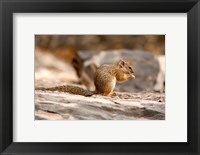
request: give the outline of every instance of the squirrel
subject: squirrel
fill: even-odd
[[[97,68],[96,72],[94,74],[94,82],[96,89],[95,91],[91,91],[81,88],[77,86],[67,85],[60,86],[48,88],[36,88],[36,90],[41,90],[58,91],[67,92],[73,94],[86,96],[90,96],[96,94],[100,94],[104,96],[116,96],[116,92],[115,94],[113,91],[115,87],[117,81],[118,82],[120,83],[125,81],[129,79],[135,79],[135,76],[133,75],[134,71],[130,62],[125,61],[121,59],[120,61],[115,64],[104,64]]]

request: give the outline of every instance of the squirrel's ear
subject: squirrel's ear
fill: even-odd
[[[130,66],[133,66],[133,63],[131,61],[127,61],[126,64]]]
[[[125,60],[124,62],[121,58],[120,61],[118,63],[119,66],[122,67],[125,65]]]

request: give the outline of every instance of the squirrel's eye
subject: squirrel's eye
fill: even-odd
[[[129,65],[129,69],[133,69],[130,67]]]

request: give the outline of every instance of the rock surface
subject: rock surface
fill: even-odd
[[[86,97],[78,95],[73,95],[68,93],[53,91],[55,92],[47,91],[43,91],[37,90],[35,93],[35,119],[38,120],[165,120],[165,103],[164,94],[160,93],[150,93],[146,92],[140,93],[117,93],[118,96],[114,97],[107,97],[99,95],[94,95],[90,97]]]

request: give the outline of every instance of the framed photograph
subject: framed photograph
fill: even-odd
[[[200,130],[199,79],[200,75],[198,61],[200,60],[199,51],[200,4],[199,0],[189,1],[184,0],[174,1],[138,1],[132,0],[126,1],[118,0],[102,1],[96,0],[92,1],[48,0],[39,1],[35,0],[0,0],[0,7],[0,74],[0,111],[0,134],[0,150],[2,154],[143,154],[200,154]]]

